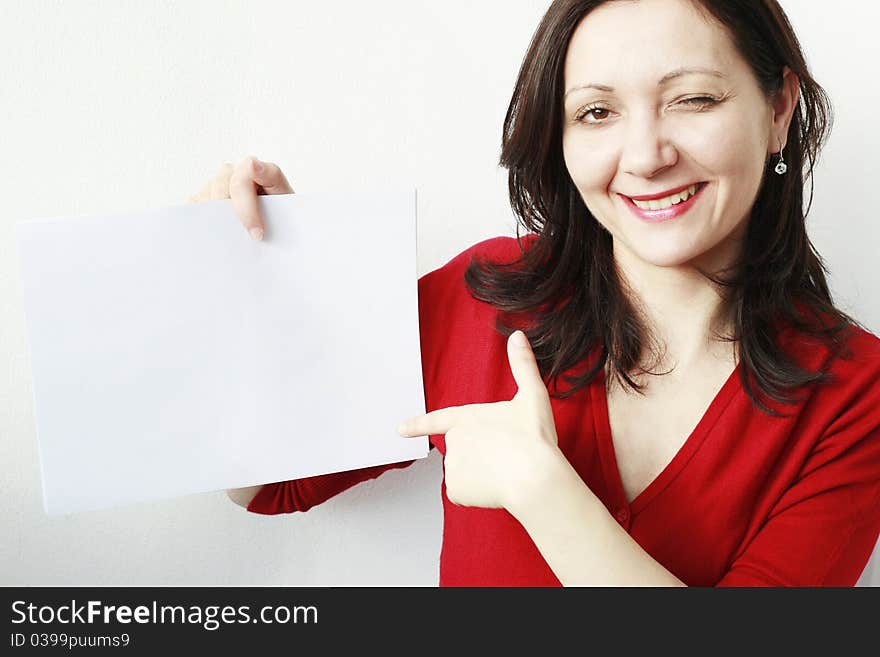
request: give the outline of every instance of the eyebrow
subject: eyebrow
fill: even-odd
[[[704,74],[722,78],[727,78],[725,74],[717,70],[703,67],[681,67],[670,72],[663,76],[658,82],[658,87],[662,86],[672,80],[690,74]],[[614,92],[614,88],[607,85],[596,83],[588,83],[573,87],[566,92],[564,98],[567,98],[573,92],[590,88],[608,92]]]

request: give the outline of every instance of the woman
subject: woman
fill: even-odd
[[[830,116],[824,91],[811,77],[790,24],[775,0],[555,0],[544,17],[524,60],[505,122],[501,163],[508,169],[512,207],[529,233],[520,240],[504,236],[478,243],[419,280],[421,336],[427,414],[400,425],[402,436],[427,436],[444,456],[441,585],[855,585],[880,533],[880,341],[832,304],[821,263],[805,233],[802,191],[827,132]],[[412,461],[231,491],[232,498],[258,514],[303,511],[356,484]],[[230,197],[246,227],[262,235],[255,194],[293,192],[278,167],[249,158],[235,168],[228,164],[195,200]]]

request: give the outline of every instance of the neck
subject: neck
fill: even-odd
[[[719,359],[729,362],[735,355],[734,343],[719,341],[714,335],[732,335],[734,323],[731,311],[714,284],[699,273],[696,268],[697,264],[709,272],[718,271],[731,257],[723,257],[718,254],[706,254],[699,263],[690,262],[679,266],[661,267],[645,262],[615,242],[614,256],[619,276],[624,289],[662,356],[654,372],[664,372],[674,368],[673,377]],[[654,363],[648,346],[647,358],[642,365],[649,368]]]

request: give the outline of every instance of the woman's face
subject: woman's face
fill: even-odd
[[[566,167],[589,210],[614,237],[615,256],[666,267],[693,264],[710,267],[726,264],[735,256],[764,172],[766,154],[779,151],[773,127],[774,109],[761,91],[749,67],[722,26],[708,21],[688,0],[609,1],[586,16],[575,31],[566,56],[563,144]],[[640,214],[631,197],[662,195],[696,185],[696,196],[665,209],[652,209],[670,202],[638,202],[648,210]],[[701,68],[703,72],[682,71]]]

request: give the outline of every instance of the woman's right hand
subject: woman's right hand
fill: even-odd
[[[261,240],[265,231],[265,223],[259,212],[257,195],[294,194],[293,189],[278,166],[268,162],[262,162],[251,155],[234,166],[230,163],[225,163],[214,177],[206,182],[201,191],[186,200],[191,203],[231,198],[233,207],[241,222],[254,240]]]

